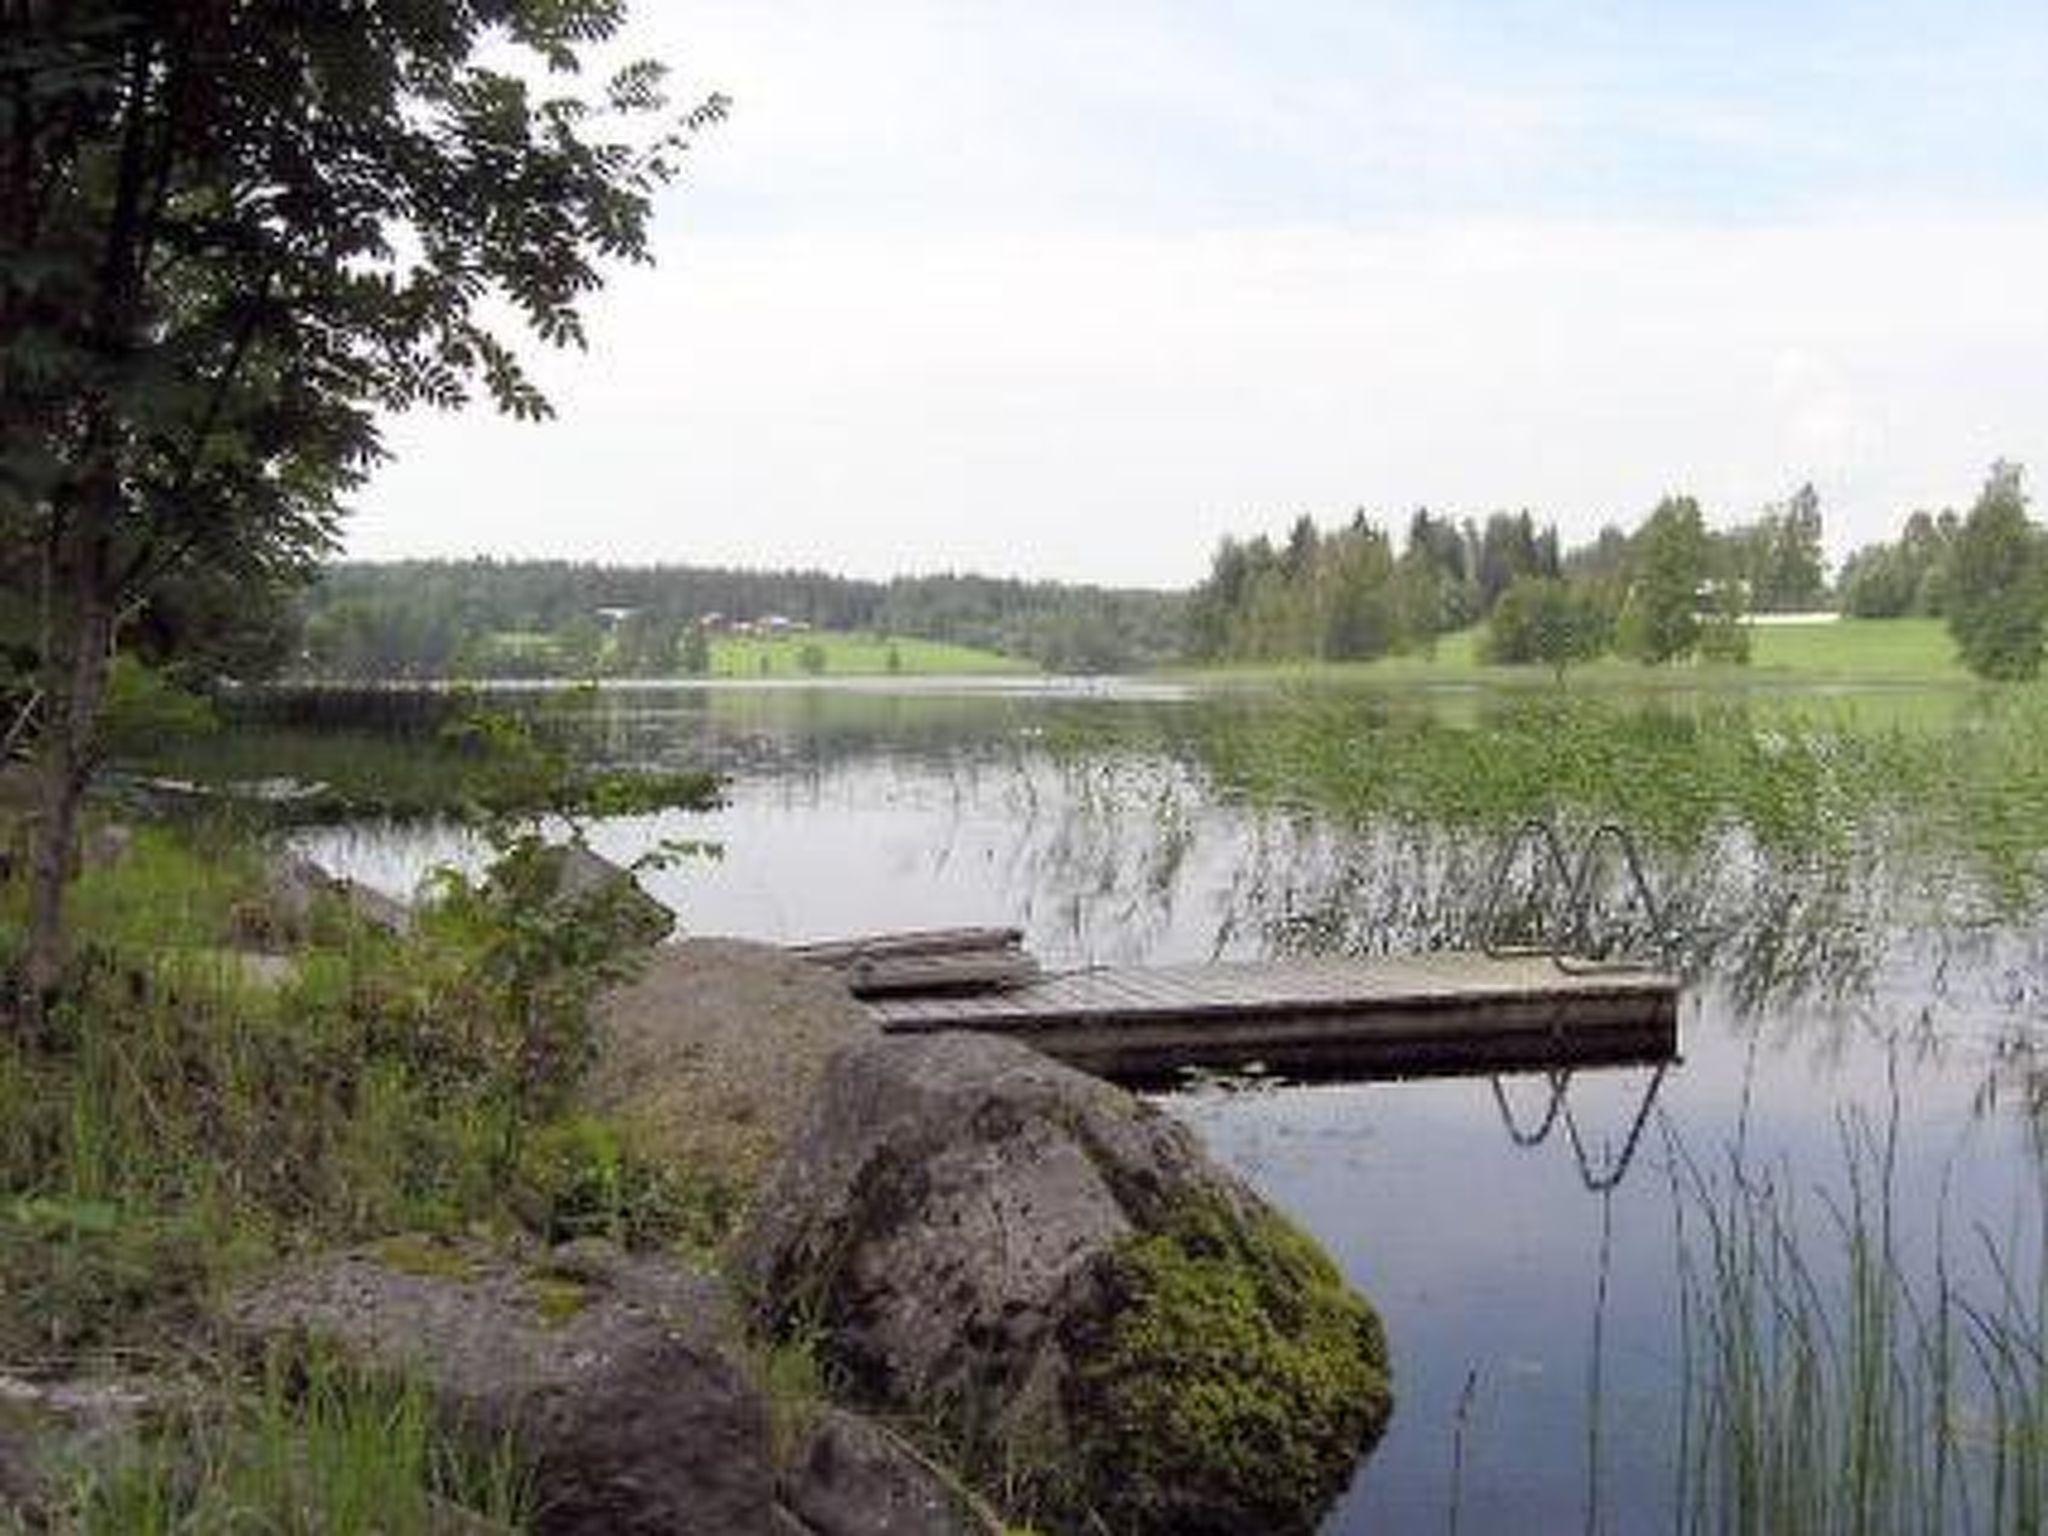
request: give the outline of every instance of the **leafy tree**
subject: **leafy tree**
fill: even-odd
[[[1758,612],[1791,612],[1814,608],[1821,602],[1825,589],[1822,520],[1817,492],[1807,483],[1784,506],[1769,508],[1758,522],[1728,531],[1721,539],[1733,574],[1748,585],[1748,607]]]
[[[1622,653],[1651,665],[1689,656],[1697,643],[1700,629],[1697,613],[1701,590],[1709,577],[1709,542],[1700,510],[1694,498],[1681,496],[1664,499],[1632,539],[1629,587],[1618,624],[1616,642]]]
[[[2027,518],[2021,466],[2001,461],[1993,466],[1981,495],[1961,525],[1953,547],[1948,600],[1948,625],[1966,665],[1978,675],[1996,679],[2031,678],[2039,672],[2048,622],[2048,556],[2041,531]]]
[[[646,677],[667,676],[675,666],[679,638],[677,621],[652,610],[637,608],[622,619],[617,628],[613,661],[616,670],[623,675]]]
[[[1395,564],[1387,537],[1360,515],[1351,527],[1327,542],[1319,605],[1321,616],[1320,654],[1332,660],[1362,660],[1375,658],[1394,648],[1403,639],[1393,583]]]
[[[32,1017],[60,973],[64,879],[121,622],[174,577],[203,567],[255,586],[300,580],[332,539],[344,500],[380,456],[378,411],[459,406],[477,392],[521,418],[548,412],[505,338],[507,322],[550,344],[581,344],[580,302],[598,282],[600,261],[644,259],[652,192],[672,174],[688,133],[723,112],[717,99],[676,122],[664,102],[658,66],[627,65],[591,100],[555,88],[623,23],[623,0],[0,0],[0,548],[39,597],[39,803],[24,1000]]]
[[[711,665],[709,634],[702,624],[691,624],[684,632],[679,649],[679,663],[685,673],[692,676],[702,676],[709,673]]]
[[[1751,658],[1752,642],[1747,584],[1742,577],[1725,573],[1712,581],[1709,588],[1706,615],[1699,628],[1698,649],[1703,660],[1727,664],[1747,665]]]
[[[1496,663],[1549,665],[1561,682],[1568,666],[1593,659],[1607,649],[1613,628],[1597,599],[1589,592],[1559,578],[1526,575],[1518,578],[1502,595],[1489,618],[1481,649],[1485,659]]]
[[[1907,519],[1898,541],[1867,546],[1849,555],[1837,586],[1841,611],[1856,617],[1879,618],[1909,615],[1944,616],[1951,555],[1962,522],[1953,511],[1945,510],[1937,515],[1917,510]]]
[[[1555,529],[1550,527],[1539,534],[1528,511],[1517,514],[1496,513],[1490,516],[1477,539],[1478,554],[1476,575],[1480,613],[1490,612],[1493,605],[1516,579],[1529,574],[1556,578],[1561,572]]]

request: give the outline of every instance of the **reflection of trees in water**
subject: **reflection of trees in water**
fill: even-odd
[[[1490,919],[1490,880],[1505,834],[1525,814],[1553,816],[1569,848],[1610,815],[1637,833],[1682,972],[1759,1032],[1796,1032],[1820,1050],[1865,1030],[1943,1050],[1963,1041],[1992,1060],[1984,1102],[2048,1104],[2048,944],[2032,935],[2041,889],[2031,848],[2047,825],[2023,769],[2030,725],[2004,716],[1937,732],[1718,703],[1693,711],[1615,701],[1226,701],[1166,709],[1036,700],[787,694],[676,698],[608,712],[606,754],[666,764],[707,751],[793,805],[814,807],[881,793],[929,812],[934,870],[972,851],[1053,963],[1210,955],[1371,954],[1481,947],[1494,918],[1506,934],[1538,932],[1561,898],[1526,861]],[[1615,863],[1593,891],[1594,928],[1623,949],[1644,944]]]
[[[2048,1128],[2048,940],[1978,868],[1937,859],[1888,815],[1876,815],[1855,834],[1801,847],[1766,841],[1744,824],[1728,823],[1684,845],[1650,845],[1642,854],[1678,970],[1748,1029],[1828,1054],[1870,1035],[1929,1056],[1959,1051],[1986,1064],[1982,1104],[2019,1104]],[[1035,819],[1026,827],[1014,874],[1082,927],[1121,926],[1135,937],[1126,952],[1142,957],[1155,935],[1201,927],[1206,951],[1219,955],[1388,954],[1483,947],[1489,933],[1535,933],[1560,896],[1531,858],[1515,871],[1498,911],[1489,909],[1502,836],[1492,830],[1388,816],[1345,825],[1312,810],[1222,802],[1199,773],[1155,757],[1065,760],[1049,780],[1040,764]],[[1596,932],[1605,920],[1623,929],[1621,949],[1646,939],[1618,860],[1604,861],[1590,898]],[[1585,838],[1588,823],[1565,829],[1567,847]]]

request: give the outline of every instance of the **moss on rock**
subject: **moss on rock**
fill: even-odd
[[[1233,1533],[1253,1529],[1275,1533],[1310,1532],[1383,1431],[1392,1406],[1385,1342],[1380,1320],[1312,1240],[1275,1213],[1205,1194],[1185,1198],[1159,1227],[1124,1240],[1102,1265],[1110,1299],[1094,1337],[1075,1340],[1066,1407],[1084,1447],[1087,1487],[1079,1492],[1090,1514],[1119,1532]]]

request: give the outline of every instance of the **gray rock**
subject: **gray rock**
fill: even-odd
[[[370,887],[333,875],[311,858],[287,850],[274,856],[265,871],[260,899],[240,904],[233,913],[236,943],[245,947],[274,951],[298,945],[310,937],[323,907],[334,906],[373,928],[399,935],[409,930],[412,915],[404,905]]]
[[[824,1409],[787,1469],[776,1458],[769,1403],[731,1326],[735,1311],[718,1282],[665,1258],[629,1255],[590,1239],[520,1260],[479,1245],[408,1238],[319,1260],[239,1294],[225,1309],[231,1332],[253,1346],[304,1334],[338,1346],[360,1363],[423,1380],[450,1422],[483,1437],[511,1436],[535,1465],[538,1530],[548,1536],[612,1533],[672,1536],[984,1536],[989,1531],[934,1470],[884,1432],[852,1416]]]
[[[597,1013],[601,1051],[585,1090],[594,1106],[630,1123],[649,1152],[686,1166],[715,1169],[748,1193],[761,1181],[803,1121],[828,1059],[848,1044],[877,1038],[879,1028],[838,979],[771,946],[728,939],[697,938],[657,947],[639,973],[602,1000]]]
[[[782,1499],[801,1530],[822,1536],[1001,1536],[1002,1524],[965,1491],[899,1437],[872,1420],[841,1408],[822,1409],[796,1461],[784,1478]]]
[[[227,1308],[234,1331],[254,1342],[300,1333],[327,1340],[368,1366],[418,1374],[453,1421],[487,1437],[510,1434],[535,1461],[540,1532],[737,1536],[772,1530],[776,1480],[765,1401],[731,1356],[722,1324],[727,1309],[716,1283],[667,1262],[623,1257],[598,1244],[577,1244],[536,1266],[507,1261],[476,1245],[442,1245],[410,1239],[327,1258],[241,1294]]]
[[[819,1329],[825,1353],[859,1405],[921,1417],[983,1482],[1024,1489],[1025,1515],[1049,1529],[1148,1531],[1307,1531],[1379,1434],[1387,1412],[1384,1344],[1375,1317],[1315,1247],[1204,1155],[1188,1131],[1132,1096],[1002,1038],[959,1034],[892,1039],[848,1049],[830,1064],[810,1117],[762,1195],[735,1253],[759,1326]],[[1192,1426],[1173,1422],[1181,1403],[1211,1402],[1224,1443],[1196,1444]],[[1268,1439],[1274,1448],[1264,1463],[1243,1444]]]
[[[1008,1417],[1015,1394],[1044,1374],[1062,1315],[1086,1284],[1093,1259],[1167,1209],[1179,1191],[1199,1181],[1234,1201],[1250,1197],[1205,1159],[1186,1130],[1131,1096],[1010,1041],[948,1033],[854,1047],[829,1066],[810,1119],[765,1191],[736,1251],[739,1271],[770,1325],[822,1306],[834,1359],[878,1402],[907,1405],[994,1395]]]
[[[646,893],[629,870],[601,856],[579,841],[550,847],[544,855],[553,863],[555,892],[551,904],[566,916],[601,903],[616,902],[627,932],[640,943],[658,943],[674,929],[675,915],[669,908]]]
[[[80,862],[83,869],[93,869],[109,867],[122,861],[132,852],[135,834],[131,827],[117,820],[93,823],[81,836]]]

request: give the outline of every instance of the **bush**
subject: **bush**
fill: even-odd
[[[1948,623],[1965,665],[1982,677],[2003,680],[2031,678],[2040,670],[2048,627],[2048,557],[2041,532],[2027,517],[2019,467],[1997,464],[1956,538],[1949,572]]]
[[[1485,661],[1501,664],[1541,664],[1550,666],[1561,677],[1568,665],[1593,659],[1606,649],[1611,639],[1611,625],[1593,596],[1559,579],[1525,576],[1516,579],[1501,596],[1488,622],[1481,649]]]

